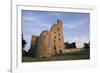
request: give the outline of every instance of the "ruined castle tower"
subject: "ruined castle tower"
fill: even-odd
[[[51,34],[51,37],[53,38],[51,38],[53,42],[53,46],[52,47],[54,51],[55,54],[60,54],[64,52],[64,41],[62,27],[63,27],[62,22],[62,21],[58,19],[57,22],[57,24],[53,24],[50,30]]]
[[[39,42],[37,47],[37,51],[35,52],[37,52],[37,56],[42,57],[50,57],[51,55],[51,50],[52,52],[51,47],[51,35],[49,31],[42,31],[39,38],[38,42]]]
[[[28,50],[29,55],[34,56],[35,56],[36,52],[36,50],[38,42],[38,36],[32,35],[31,40],[31,45],[29,51]]]
[[[45,30],[44,32],[43,30],[38,38],[37,40],[36,36],[32,35],[31,45],[31,49],[35,49],[33,51],[35,52],[33,52],[36,56],[41,57],[50,57],[52,55],[58,54],[62,54],[64,51],[64,44],[63,31],[62,32],[63,26],[62,21],[59,19],[58,19],[56,24],[53,24],[50,30],[50,31]]]

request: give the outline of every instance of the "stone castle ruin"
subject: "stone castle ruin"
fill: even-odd
[[[31,41],[31,45],[30,49],[32,50],[33,55],[37,56],[38,57],[49,57],[56,54],[60,54],[64,53],[64,44],[63,29],[63,25],[61,20],[59,19],[58,19],[56,24],[53,24],[50,30],[50,31],[45,30],[41,32],[40,36],[38,36],[32,35]]]

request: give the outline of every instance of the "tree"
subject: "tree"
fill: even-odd
[[[71,42],[73,43],[69,44],[70,46],[70,48],[76,48],[76,46],[75,42]]]
[[[26,42],[23,37],[23,33],[22,36],[22,48],[24,48],[27,43]]]
[[[90,42],[88,43],[84,43],[84,47],[83,47],[86,51],[90,51]]]
[[[70,42],[65,42],[64,44],[66,49],[75,48],[76,48],[76,43],[75,42],[69,43]]]
[[[23,37],[23,33],[22,35],[22,55],[25,56],[27,55],[27,52],[23,49],[27,43],[26,42]]]
[[[22,47],[22,56],[27,56],[28,54]]]
[[[90,48],[89,43],[84,43],[84,48]]]
[[[70,42],[65,42],[64,44],[66,49],[69,48],[70,48],[69,43]]]

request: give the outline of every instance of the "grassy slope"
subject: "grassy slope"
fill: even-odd
[[[30,57],[26,56],[22,57],[22,62],[31,62],[44,61],[55,61],[68,60],[78,60],[85,59],[89,59],[89,52],[87,51],[78,51],[80,52],[67,53],[66,53],[59,55],[52,56],[49,58],[44,58]]]

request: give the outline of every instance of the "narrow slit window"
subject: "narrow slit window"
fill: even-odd
[[[59,35],[60,37],[60,32]]]
[[[58,30],[59,32],[59,27]]]
[[[53,37],[56,38],[56,36]]]

